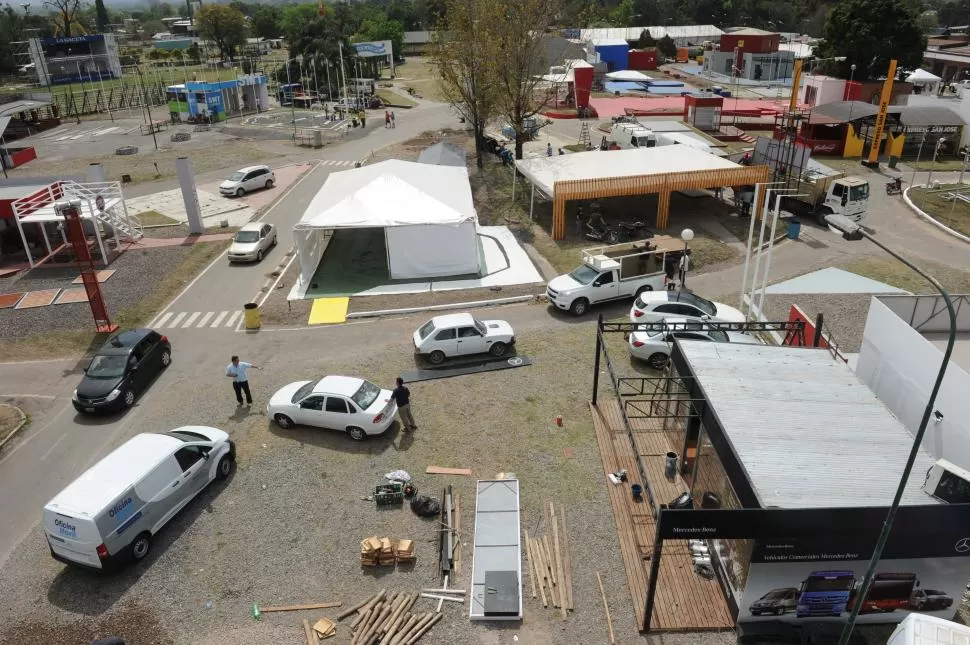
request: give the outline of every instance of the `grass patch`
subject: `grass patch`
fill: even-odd
[[[970,235],[970,203],[957,199],[951,201],[945,198],[946,193],[957,191],[967,194],[970,187],[964,184],[948,184],[938,189],[912,188],[908,194],[913,203],[933,218],[950,228],[966,235]]]
[[[420,57],[409,57],[406,62],[396,67],[396,82],[404,88],[411,87],[426,100],[447,102],[440,88],[438,73],[431,59]]]
[[[378,89],[375,94],[387,105],[391,107],[413,107],[417,105],[417,103],[409,98],[391,90],[384,88],[386,89]]]
[[[891,258],[869,257],[838,265],[841,268],[871,278],[914,293],[936,293],[936,289],[906,266]],[[952,293],[970,293],[970,272],[931,262],[917,261],[916,264],[933,276]]]
[[[137,304],[123,311],[112,320],[122,328],[134,328],[146,325],[157,312],[222,251],[228,247],[229,241],[195,244],[180,264],[158,282],[154,290]],[[32,335],[21,339],[0,341],[0,354],[7,360],[34,360],[85,355],[102,345],[107,339],[107,335],[86,330],[82,331],[63,331]]]
[[[154,210],[149,210],[135,215],[143,226],[165,226],[176,225],[180,223],[176,220],[162,214]]]

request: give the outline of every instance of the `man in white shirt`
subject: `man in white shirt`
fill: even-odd
[[[690,258],[691,251],[688,250],[682,254],[679,263],[679,277],[681,290],[685,287],[685,282],[686,276],[690,268],[691,259]]]
[[[243,405],[243,393],[245,393],[247,406],[252,406],[252,397],[246,372],[249,368],[260,369],[258,366],[247,362],[241,362],[238,356],[235,355],[231,357],[231,362],[226,369],[226,376],[233,379],[233,389],[239,406]]]

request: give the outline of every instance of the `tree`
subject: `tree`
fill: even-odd
[[[374,41],[391,40],[393,51],[395,55],[399,54],[403,52],[404,40],[404,26],[399,22],[381,16],[375,19],[364,19],[358,31],[353,40],[358,42],[367,41]]]
[[[447,0],[442,20],[438,23],[432,47],[431,59],[437,68],[441,90],[445,98],[471,126],[474,134],[477,162],[479,168],[483,167],[486,151],[484,130],[487,124],[497,113],[497,78],[495,72],[499,63],[496,36],[493,31],[499,21],[494,12],[497,4],[496,0]]]
[[[915,13],[898,0],[843,0],[832,8],[825,22],[824,39],[816,50],[820,58],[846,57],[838,66],[838,76],[848,79],[852,73],[850,66],[855,63],[854,80],[861,81],[886,75],[890,59],[897,59],[900,68],[915,68],[920,66],[926,46],[926,39],[920,29]]]
[[[98,33],[104,33],[109,22],[109,16],[103,0],[95,0],[95,19]]]
[[[614,27],[627,27],[634,26],[637,20],[636,11],[633,0],[621,0],[610,14],[610,21]]]
[[[559,0],[492,0],[497,6],[496,13],[501,19],[498,25],[493,28],[495,43],[498,53],[496,73],[498,81],[497,98],[501,113],[508,121],[515,133],[515,157],[521,160],[523,143],[529,138],[528,122],[544,108],[553,97],[554,93],[540,92],[541,77],[534,73],[537,68],[548,69],[549,61],[543,60],[542,38],[559,12]]]
[[[299,38],[307,26],[315,22],[320,18],[317,6],[312,4],[303,4],[285,7],[282,12],[280,20],[280,28],[286,40],[291,44]]]
[[[206,40],[211,41],[215,44],[223,58],[231,58],[235,51],[245,43],[247,26],[245,16],[238,10],[228,6],[211,4],[203,6],[198,10],[195,21],[199,35]]]
[[[280,25],[281,13],[277,7],[269,5],[261,5],[252,14],[250,23],[253,34],[256,38],[271,39],[277,38],[282,34]]]
[[[656,48],[657,46],[657,42],[651,35],[649,29],[643,29],[636,43],[637,49]]]
[[[664,35],[657,43],[657,49],[660,54],[667,58],[676,58],[677,52],[677,46],[674,40],[668,35]]]
[[[81,5],[81,0],[45,0],[44,4],[51,9],[53,14],[52,21],[52,29],[55,36],[69,37],[73,35],[84,34],[85,30],[83,25],[80,21]]]

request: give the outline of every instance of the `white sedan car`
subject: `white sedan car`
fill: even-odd
[[[276,246],[278,235],[275,225],[268,223],[253,222],[243,225],[234,235],[232,243],[228,251],[228,259],[230,263],[235,262],[252,261],[259,262],[270,249]]]
[[[628,338],[628,344],[631,355],[635,358],[646,361],[654,369],[663,369],[669,360],[674,339],[757,344],[763,342],[749,333],[739,332],[729,332],[705,329],[703,323],[682,318],[666,318],[662,322],[670,324],[678,324],[678,329],[650,330],[633,331]]]
[[[515,343],[514,329],[507,322],[499,320],[479,320],[467,312],[434,317],[413,333],[413,340],[416,355],[427,356],[431,363],[440,364],[448,357],[461,356],[488,353],[497,357],[503,356]]]
[[[398,406],[391,398],[391,392],[361,378],[342,376],[326,376],[315,380],[294,382],[277,391],[271,398],[266,408],[268,416],[281,428],[288,429],[301,425],[344,431],[354,440],[360,441],[369,436],[383,434],[394,421]]]
[[[655,322],[668,318],[678,318],[690,320],[708,320],[716,322],[745,322],[745,315],[738,310],[725,304],[707,300],[689,292],[681,291],[646,291],[637,296],[629,315],[630,323]]]
[[[229,178],[221,183],[219,188],[221,195],[240,197],[246,193],[255,190],[272,188],[275,183],[275,174],[269,166],[263,165],[242,168],[231,174]]]

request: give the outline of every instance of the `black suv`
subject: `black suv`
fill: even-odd
[[[109,339],[98,351],[85,369],[85,375],[74,392],[73,403],[76,410],[81,413],[112,412],[121,410],[132,406],[136,398],[171,362],[171,345],[168,338],[150,329],[138,329],[118,333]]]

